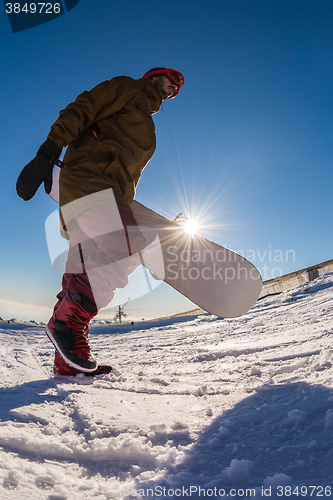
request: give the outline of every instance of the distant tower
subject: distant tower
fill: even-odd
[[[122,306],[119,305],[118,310],[118,311],[115,316],[114,315],[113,321],[118,321],[118,319],[120,324],[122,319],[127,317],[127,314],[123,312],[126,305],[127,305],[130,300],[130,297],[127,302]]]

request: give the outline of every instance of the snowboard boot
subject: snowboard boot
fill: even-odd
[[[87,332],[90,320],[96,315],[98,311],[96,305],[92,303],[82,294],[69,291],[54,312],[52,317],[46,327],[46,333],[56,349],[67,365],[81,372],[95,372],[98,367],[96,362],[90,350]]]
[[[93,372],[83,372],[75,369],[68,365],[65,361],[60,355],[56,349],[53,367],[53,372],[54,376],[75,376],[81,373],[88,377],[93,377],[98,375],[107,374],[111,372],[112,368],[110,365],[98,365],[96,370]],[[54,312],[57,310],[66,294],[66,291],[62,291],[57,295],[58,301],[54,307]],[[85,326],[86,336],[88,340],[89,328],[89,324]]]
[[[111,372],[112,368],[110,365],[98,365],[96,370],[93,372],[83,372],[73,368],[66,363],[57,350],[56,349],[53,367],[53,372],[54,376],[75,376],[81,373],[88,377],[93,377],[98,375],[107,374]]]

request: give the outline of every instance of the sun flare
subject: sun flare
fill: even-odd
[[[188,235],[192,236],[198,233],[201,229],[199,221],[193,218],[188,218],[181,213],[179,213],[174,220]]]
[[[197,221],[193,219],[188,219],[184,224],[184,229],[189,235],[193,235],[199,232],[199,225]]]

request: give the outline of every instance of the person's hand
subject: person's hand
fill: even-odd
[[[16,188],[17,193],[23,200],[28,201],[34,196],[40,185],[44,182],[44,187],[47,194],[50,193],[52,186],[52,175],[53,167],[60,155],[62,150],[55,142],[48,140],[42,144],[37,153],[36,157],[25,166],[17,179]]]

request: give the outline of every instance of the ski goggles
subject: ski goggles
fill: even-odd
[[[179,71],[169,68],[162,69],[150,71],[144,75],[144,78],[148,78],[151,76],[156,75],[160,75],[158,74],[164,75],[169,79],[172,84],[177,86],[177,89],[172,97],[173,98],[178,94],[179,90],[183,87],[184,83],[184,76]]]

